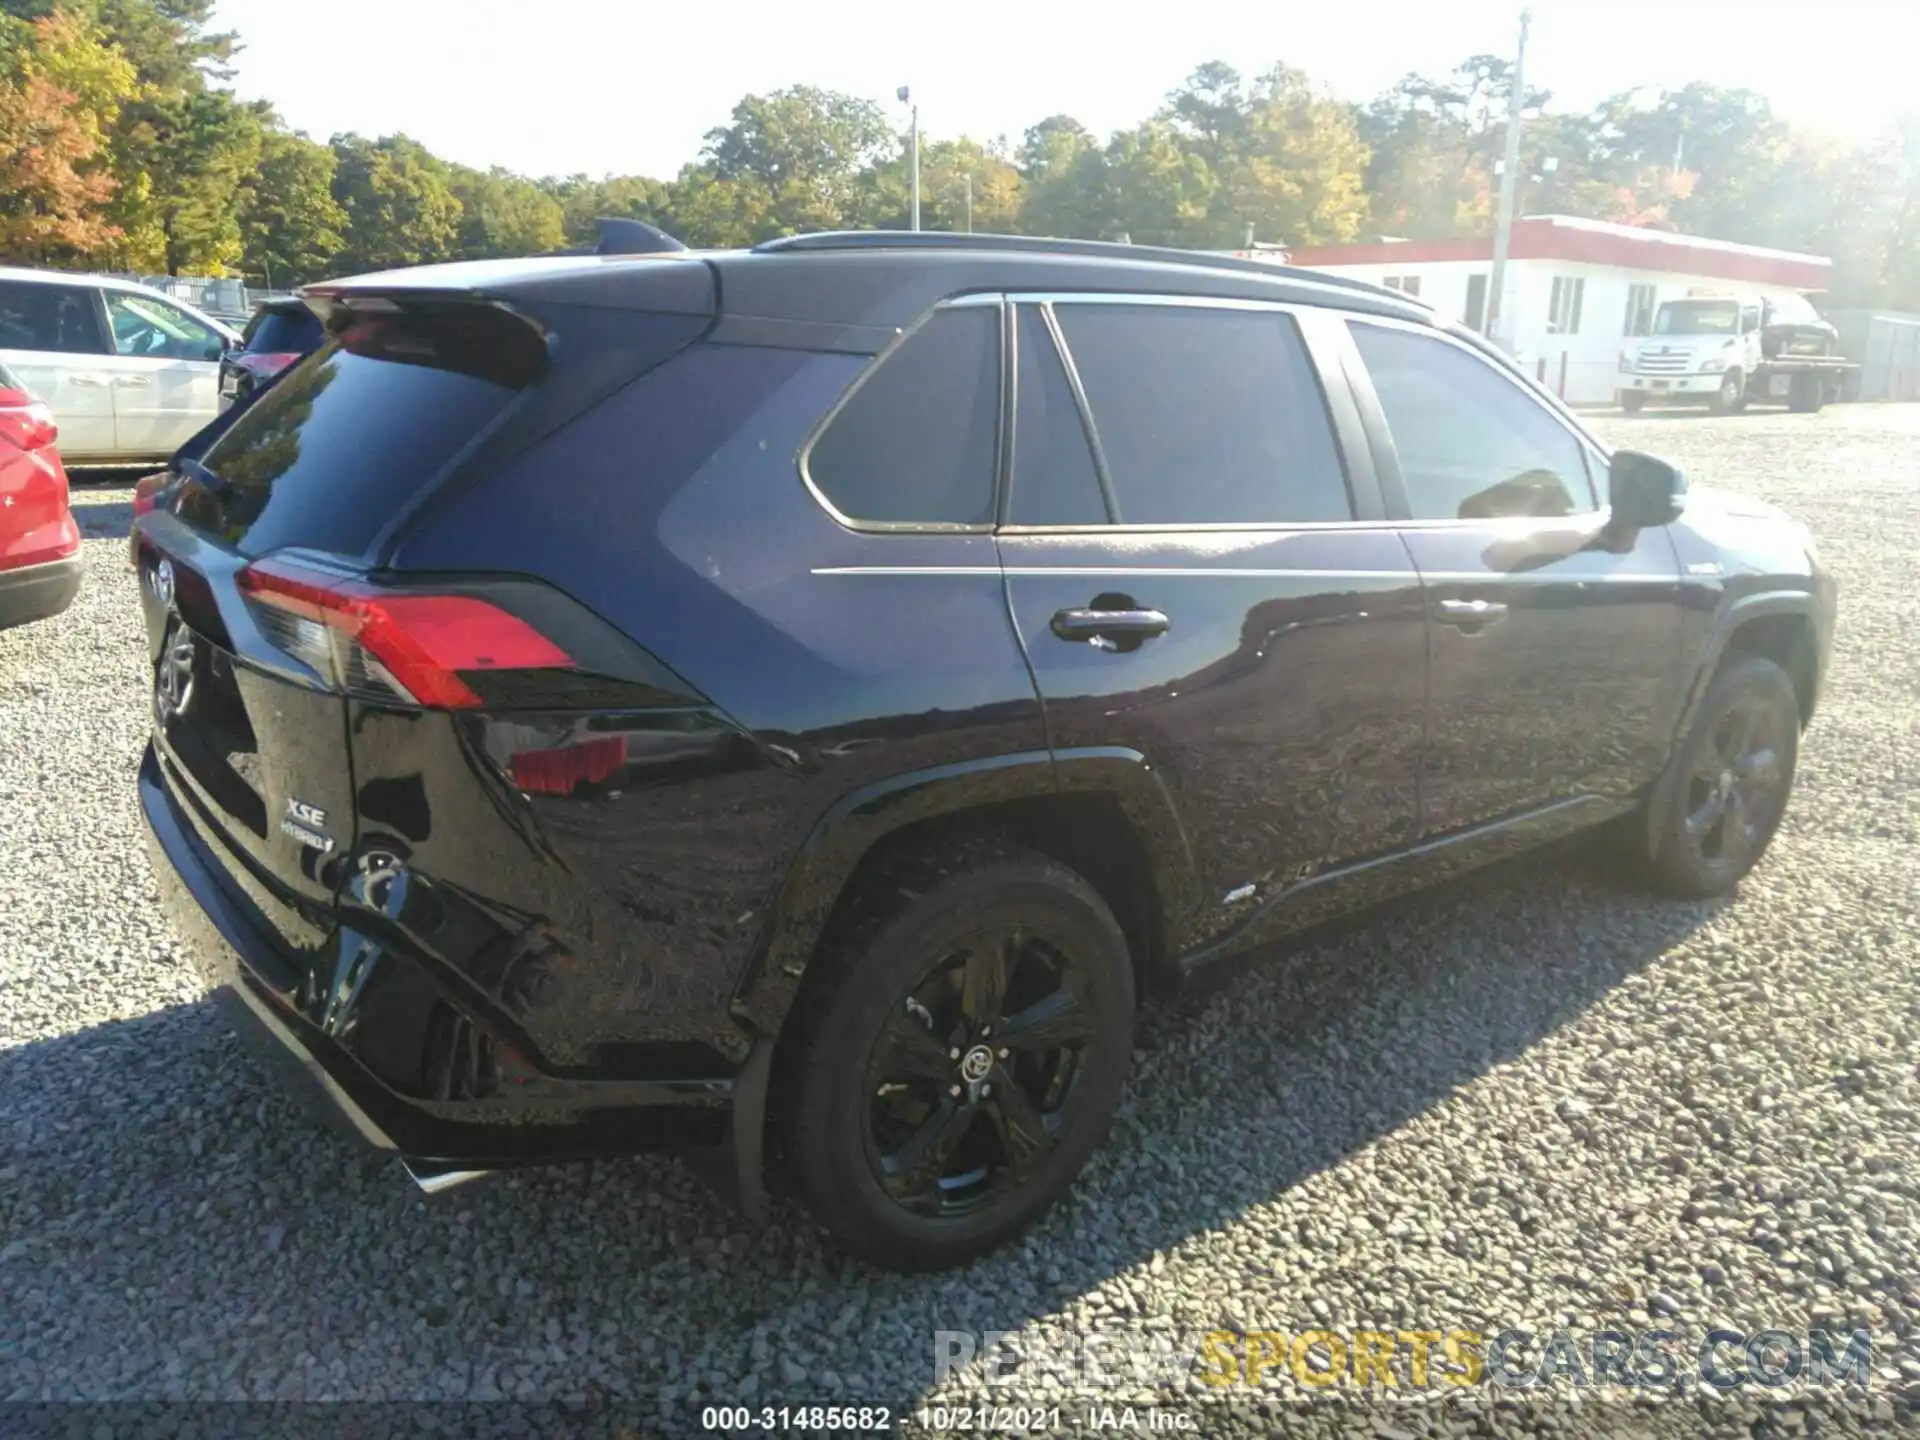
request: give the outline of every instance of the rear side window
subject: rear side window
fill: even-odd
[[[1191,307],[1060,303],[1055,312],[1084,389],[1122,523],[1172,524],[1330,522],[1352,519],[1350,502],[1326,407],[1298,328],[1289,316],[1278,312]]]
[[[249,555],[293,544],[358,555],[393,517],[538,374],[545,354],[537,335],[518,320],[483,313],[381,316],[360,321],[265,392],[209,449],[200,462],[217,482],[182,514]]]
[[[93,354],[106,353],[93,291],[81,286],[0,281],[0,349]]]
[[[1015,444],[1009,515],[1011,523],[1026,525],[1090,525],[1107,523],[1108,517],[1082,418],[1041,307],[1023,304],[1018,311]]]
[[[284,353],[301,354],[317,348],[324,338],[324,331],[318,318],[302,306],[298,311],[266,310],[255,316],[245,334],[246,350],[257,353]]]
[[[1520,516],[1560,516],[1596,508],[1583,443],[1523,387],[1495,369],[1493,363],[1437,337],[1355,321],[1350,327],[1370,376],[1394,444],[1411,519],[1480,519]]]
[[[999,315],[997,309],[966,307],[936,312],[866,375],[811,447],[805,459],[807,477],[839,514],[856,522],[924,524],[987,524],[993,519],[1000,390]]]

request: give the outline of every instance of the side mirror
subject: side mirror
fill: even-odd
[[[1687,486],[1684,474],[1678,467],[1651,455],[1632,451],[1617,451],[1612,456],[1609,469],[1609,499],[1613,524],[1617,527],[1633,529],[1653,528],[1665,525],[1678,518],[1682,510]]]

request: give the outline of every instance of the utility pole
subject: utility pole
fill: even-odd
[[[1522,10],[1520,18],[1519,45],[1513,70],[1505,148],[1486,319],[1486,334],[1511,352],[1512,334],[1504,302],[1506,273],[1518,186],[1522,114],[1525,101],[1524,78],[1524,61],[1531,16],[1531,10]]]
[[[965,231],[970,235],[973,231],[973,187],[971,171],[963,175],[965,186]]]
[[[919,140],[917,114],[917,103],[912,103],[910,86],[900,86],[896,93],[900,102],[910,104],[910,230],[916,232],[921,230],[920,205],[920,185]]]

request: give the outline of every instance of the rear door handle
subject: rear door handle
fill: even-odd
[[[1441,623],[1451,625],[1467,633],[1476,633],[1485,627],[1505,619],[1508,613],[1508,606],[1504,603],[1480,599],[1470,600],[1449,599],[1438,602],[1435,608],[1435,617]]]
[[[1096,648],[1113,649],[1122,640],[1131,637],[1134,642],[1163,634],[1170,628],[1170,620],[1164,612],[1146,608],[1106,609],[1079,608],[1058,610],[1052,618],[1051,629],[1061,639],[1093,644]]]
[[[116,377],[115,384],[125,388],[147,388],[150,384],[150,378],[143,375],[123,375]]]

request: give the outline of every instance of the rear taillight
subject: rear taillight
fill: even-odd
[[[574,658],[522,619],[476,596],[408,590],[397,592],[270,557],[242,569],[237,582],[269,638],[345,691],[380,699],[398,699],[437,709],[468,709],[481,705],[481,698],[462,676],[484,672],[575,669]]]
[[[249,370],[263,377],[273,377],[303,358],[299,352],[246,352],[240,357],[240,363]]]
[[[158,492],[174,479],[171,471],[163,471],[144,477],[136,483],[132,500],[132,513],[136,516],[152,512],[158,504]]]
[[[58,428],[48,407],[25,392],[0,386],[0,441],[26,451],[37,450],[52,445],[57,438]]]

